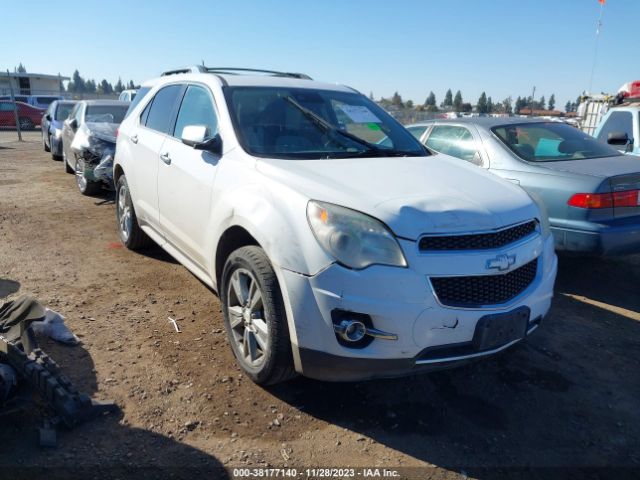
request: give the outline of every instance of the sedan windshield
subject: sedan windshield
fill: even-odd
[[[621,155],[618,151],[575,128],[566,124],[557,122],[544,122],[506,125],[492,128],[493,133],[510,149],[521,158],[527,161],[540,162],[576,160],[614,156]]]
[[[95,105],[93,106],[88,106],[87,109],[85,119],[86,122],[107,123],[121,123],[128,109],[128,105],[118,106],[120,105]]]
[[[55,120],[65,120],[69,115],[69,114],[75,105],[76,104],[68,103],[61,103],[63,104],[58,104],[56,109],[55,116]]]
[[[429,154],[414,137],[381,108],[361,94],[347,92],[279,87],[226,87],[225,93],[238,139],[246,151],[252,155],[275,158],[302,159],[389,156],[424,156]],[[383,145],[377,143],[388,137]]]

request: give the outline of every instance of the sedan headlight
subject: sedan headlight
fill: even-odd
[[[362,269],[375,264],[406,267],[407,263],[402,251],[395,237],[383,223],[363,213],[333,204],[315,201],[309,201],[307,208],[307,218],[315,237],[324,250],[336,259],[341,264],[352,269]]]
[[[54,129],[54,136],[56,139],[60,139],[62,135],[62,130],[60,129]]]
[[[533,202],[537,205],[540,215],[539,221],[541,226],[542,234],[545,239],[550,235],[550,224],[546,207],[544,203],[538,193],[532,192],[527,192]]]

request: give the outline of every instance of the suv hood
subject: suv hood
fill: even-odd
[[[257,168],[261,173],[297,191],[308,198],[336,204],[366,213],[384,222],[398,236],[413,240],[425,233],[453,233],[495,229],[538,217],[537,207],[521,188],[475,166],[441,154],[425,157],[402,157],[313,160],[296,160],[258,159]]]

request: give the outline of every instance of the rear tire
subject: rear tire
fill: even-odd
[[[20,118],[19,119],[19,123],[20,129],[25,131],[34,129],[34,124],[31,119],[30,119],[26,117],[22,117]]]
[[[116,196],[115,200],[116,206],[116,216],[119,235],[122,242],[128,249],[136,251],[144,249],[153,242],[139,226],[131,198],[125,175],[119,177],[116,186]]]
[[[260,385],[269,385],[283,382],[296,376],[293,364],[292,350],[284,304],[277,278],[268,258],[262,249],[256,246],[247,246],[238,249],[231,253],[226,261],[223,271],[220,292],[225,327],[232,350],[240,367],[251,380]]]

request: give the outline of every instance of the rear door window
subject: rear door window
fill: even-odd
[[[597,137],[599,141],[607,143],[608,137],[610,133],[619,132],[627,133],[628,138],[633,139],[633,117],[631,112],[623,111],[625,112],[612,112],[601,129]]]
[[[178,98],[183,89],[183,85],[170,85],[159,90],[154,97],[148,111],[145,121],[145,126],[158,132],[166,134],[170,133],[171,128],[173,121],[173,113],[175,109]]]
[[[479,163],[480,155],[475,141],[470,131],[465,127],[460,126],[436,125],[432,130],[426,142],[426,146],[438,152],[446,154],[467,161],[475,163]]]

